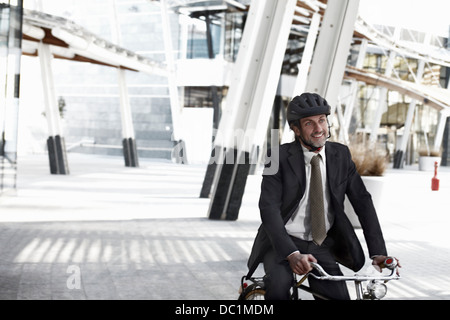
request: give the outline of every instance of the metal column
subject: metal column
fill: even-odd
[[[377,139],[382,116],[383,112],[385,112],[388,107],[386,99],[388,98],[387,96],[388,90],[385,86],[378,89],[379,96],[378,107],[375,113],[374,119],[372,125],[370,136],[370,142],[375,143]],[[392,73],[394,60],[396,56],[396,52],[392,51],[389,56],[389,57],[384,75],[387,77],[390,77]]]
[[[213,104],[214,115],[213,120],[213,126],[216,130],[218,128],[218,124],[220,119],[220,107],[219,109],[220,104],[219,103],[218,90],[217,86],[213,85],[212,84],[211,89]],[[212,23],[210,17],[210,13],[206,10],[205,14],[207,33],[206,31],[207,39],[208,58],[213,59],[216,57],[214,56],[213,43],[211,25]]]
[[[210,161],[206,171],[205,176],[200,194],[200,198],[208,198],[210,193],[214,177],[216,171],[217,165],[215,161]],[[211,89],[213,104],[214,115],[213,116],[213,128],[218,129],[220,118],[220,107],[217,86],[213,85]],[[213,43],[211,25],[211,20],[208,12],[206,12],[205,17],[206,17],[207,37],[207,41],[208,55],[209,59],[214,59]],[[211,155],[211,159],[215,157],[215,153],[217,148],[213,148]]]
[[[129,102],[128,91],[126,80],[125,70],[118,68],[118,76],[120,99],[120,106],[122,125],[122,137],[123,151],[125,166],[130,167],[139,167],[138,157],[133,124],[131,106]]]
[[[448,117],[445,126],[442,142],[442,154],[441,165],[444,166],[449,166],[450,162],[450,117]]]
[[[410,139],[410,133],[414,117],[414,113],[416,108],[416,100],[412,99],[408,107],[407,115],[405,120],[403,136],[399,147],[396,151],[394,155],[394,159],[393,168],[398,169],[403,167],[405,159],[405,155],[409,139]],[[419,60],[418,63],[417,73],[415,79],[416,83],[420,83],[422,79],[424,71],[425,64],[425,60]],[[430,34],[427,34],[425,40],[425,44],[429,43],[430,39]]]
[[[253,0],[251,4],[229,91],[227,98],[227,104],[219,126],[216,146],[220,158],[215,160],[224,160],[217,164],[208,215],[210,219],[237,220],[247,178],[250,168],[250,154],[256,143],[262,127],[265,135],[274,101],[282,64],[286,48],[296,4],[296,0]]]
[[[128,89],[126,79],[126,72],[124,69],[118,68],[118,82],[120,102],[120,106],[122,129],[122,146],[124,159],[126,167],[139,167],[138,155],[133,122],[130,102],[128,94]],[[111,22],[112,38],[115,43],[120,45],[122,43],[121,38],[116,0],[114,0],[113,3],[113,13],[112,11],[113,18]]]
[[[2,27],[0,30],[0,50],[0,63],[3,70],[0,74],[0,94],[1,95],[0,107],[0,193],[14,191],[16,187],[17,167],[17,160],[19,99],[21,56],[23,4],[23,1],[19,0],[16,6],[11,6],[7,4],[0,4],[0,24]]]
[[[450,109],[445,109],[440,111],[439,120],[435,139],[434,144],[434,148],[435,150],[439,150],[443,145],[443,138],[448,118],[450,117]],[[449,91],[450,89],[450,82],[447,75],[445,86],[447,91]],[[448,40],[447,43],[447,49],[450,49],[450,44]],[[428,38],[426,43],[429,43],[429,34],[427,34]],[[449,70],[448,66],[446,70]],[[444,157],[444,154],[441,156]]]
[[[45,113],[48,125],[49,137],[47,143],[51,174],[69,174],[65,143],[60,122],[60,115],[55,90],[52,69],[52,61],[53,57],[50,51],[49,45],[39,42],[38,49],[41,71],[41,75],[44,93],[45,107]]]
[[[298,66],[298,73],[295,85],[294,86],[294,90],[292,94],[292,98],[304,92],[306,86],[308,75],[308,71],[310,67],[316,41],[319,29],[321,17],[319,13],[314,13],[311,19],[310,25],[307,38],[305,44],[302,57],[301,62]],[[287,121],[284,127],[281,143],[285,143],[290,142],[294,140],[293,132],[291,130]]]
[[[450,110],[446,109],[440,111],[439,120],[435,139],[434,144],[434,150],[439,150],[441,147],[446,124],[447,122],[447,118],[450,117]]]
[[[407,146],[409,141],[412,124],[414,118],[414,114],[416,109],[416,100],[412,99],[408,107],[407,115],[405,121],[403,135],[401,140],[399,149],[394,153],[394,159],[393,168],[398,169],[403,168]],[[424,61],[420,59],[418,66],[417,79],[422,79],[424,68]]]
[[[182,107],[179,96],[178,88],[176,82],[176,75],[174,53],[173,49],[169,16],[169,11],[167,7],[167,0],[160,0],[163,35],[166,62],[167,62],[169,92],[171,113],[172,117],[172,139],[179,144],[174,148],[181,151],[179,152],[175,152],[176,161],[183,164],[185,161],[185,144],[183,140],[183,130],[181,118],[182,114]]]
[[[450,161],[450,115],[446,120],[444,125],[444,129],[443,136],[441,141],[442,149],[442,154],[441,165],[446,166],[448,166]],[[450,89],[450,69],[448,66],[446,69],[445,82],[446,80],[445,86],[449,91]],[[447,49],[450,49],[450,41],[447,41]],[[450,30],[449,28],[449,32],[450,34]],[[450,39],[450,35],[449,33],[449,37]]]
[[[333,109],[331,115],[333,116],[347,61],[355,23],[358,14],[359,0],[344,0],[340,1],[328,1],[316,47],[312,63],[306,88],[306,92],[314,92],[319,94],[325,98]]]
[[[357,80],[352,80],[350,87],[350,95],[348,99],[344,113],[344,118],[343,129],[343,133],[348,136],[352,117],[355,104],[357,103],[358,95],[358,90],[359,86]],[[368,40],[363,38],[361,42],[357,60],[355,66],[356,68],[361,69],[363,68],[364,61],[366,54],[367,50]],[[341,139],[345,140],[342,136]]]

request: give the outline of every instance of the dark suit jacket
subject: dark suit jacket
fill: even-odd
[[[327,179],[330,195],[330,208],[335,216],[334,224],[327,234],[335,240],[332,250],[337,262],[355,271],[361,270],[365,261],[364,252],[352,226],[344,211],[344,204],[346,193],[358,217],[364,233],[370,256],[377,255],[387,255],[384,239],[371,196],[367,191],[361,178],[357,172],[349,150],[345,145],[333,142],[327,142],[325,146]],[[278,162],[272,151],[271,160],[265,167],[279,166],[275,174],[263,174],[259,204],[262,222],[254,242],[251,254],[248,261],[249,274],[252,274],[263,258],[265,253],[272,247],[282,259],[297,249],[293,241],[285,229],[285,225],[297,207],[304,193],[306,180],[303,151],[298,141],[279,146]]]

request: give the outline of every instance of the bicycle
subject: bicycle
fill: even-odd
[[[400,276],[397,272],[397,262],[395,258],[391,257],[386,257],[383,267],[390,270],[390,274],[386,275],[381,274],[376,276],[370,275],[360,275],[356,274],[352,276],[342,275],[344,276],[335,276],[328,274],[318,263],[310,262],[312,267],[320,274],[318,275],[310,272],[302,276],[300,280],[296,280],[291,291],[291,300],[299,300],[299,289],[325,300],[330,300],[330,298],[315,292],[308,286],[304,284],[305,280],[309,277],[313,277],[320,280],[339,281],[353,281],[355,285],[356,295],[356,300],[379,300],[385,297],[387,291],[387,287],[386,283],[392,280],[399,280]],[[239,295],[238,300],[263,300],[265,293],[264,277],[251,277],[243,276],[241,280],[241,286],[239,290]],[[366,289],[364,291],[363,284],[363,283],[368,282]]]

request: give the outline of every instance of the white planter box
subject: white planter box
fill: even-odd
[[[434,171],[435,163],[436,162],[438,162],[438,165],[440,165],[441,157],[431,156],[420,156],[419,159],[419,170],[422,171]]]
[[[384,182],[384,177],[380,176],[362,176],[362,179],[368,191],[371,195],[377,213],[379,213],[378,209],[380,206],[382,199],[382,194]],[[358,218],[350,202],[346,197],[344,205],[344,209],[350,221],[355,228],[361,228]]]

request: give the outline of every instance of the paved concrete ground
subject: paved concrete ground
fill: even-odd
[[[122,158],[74,154],[68,154],[71,175],[63,176],[50,175],[46,155],[22,156],[19,160],[17,195],[0,196],[0,299],[180,299],[184,300],[223,299],[236,299],[240,278],[246,271],[246,262],[259,222],[258,203],[260,175],[249,176],[238,221],[215,221],[207,219],[209,200],[198,198],[206,167],[202,165],[182,165],[161,161],[140,159],[140,168],[125,168]],[[384,179],[383,201],[378,209],[389,251],[400,259],[403,266],[401,280],[390,283],[387,299],[450,299],[450,239],[449,226],[450,168],[440,168],[440,190],[431,192],[432,172],[419,172],[415,166],[402,170],[389,169]]]

